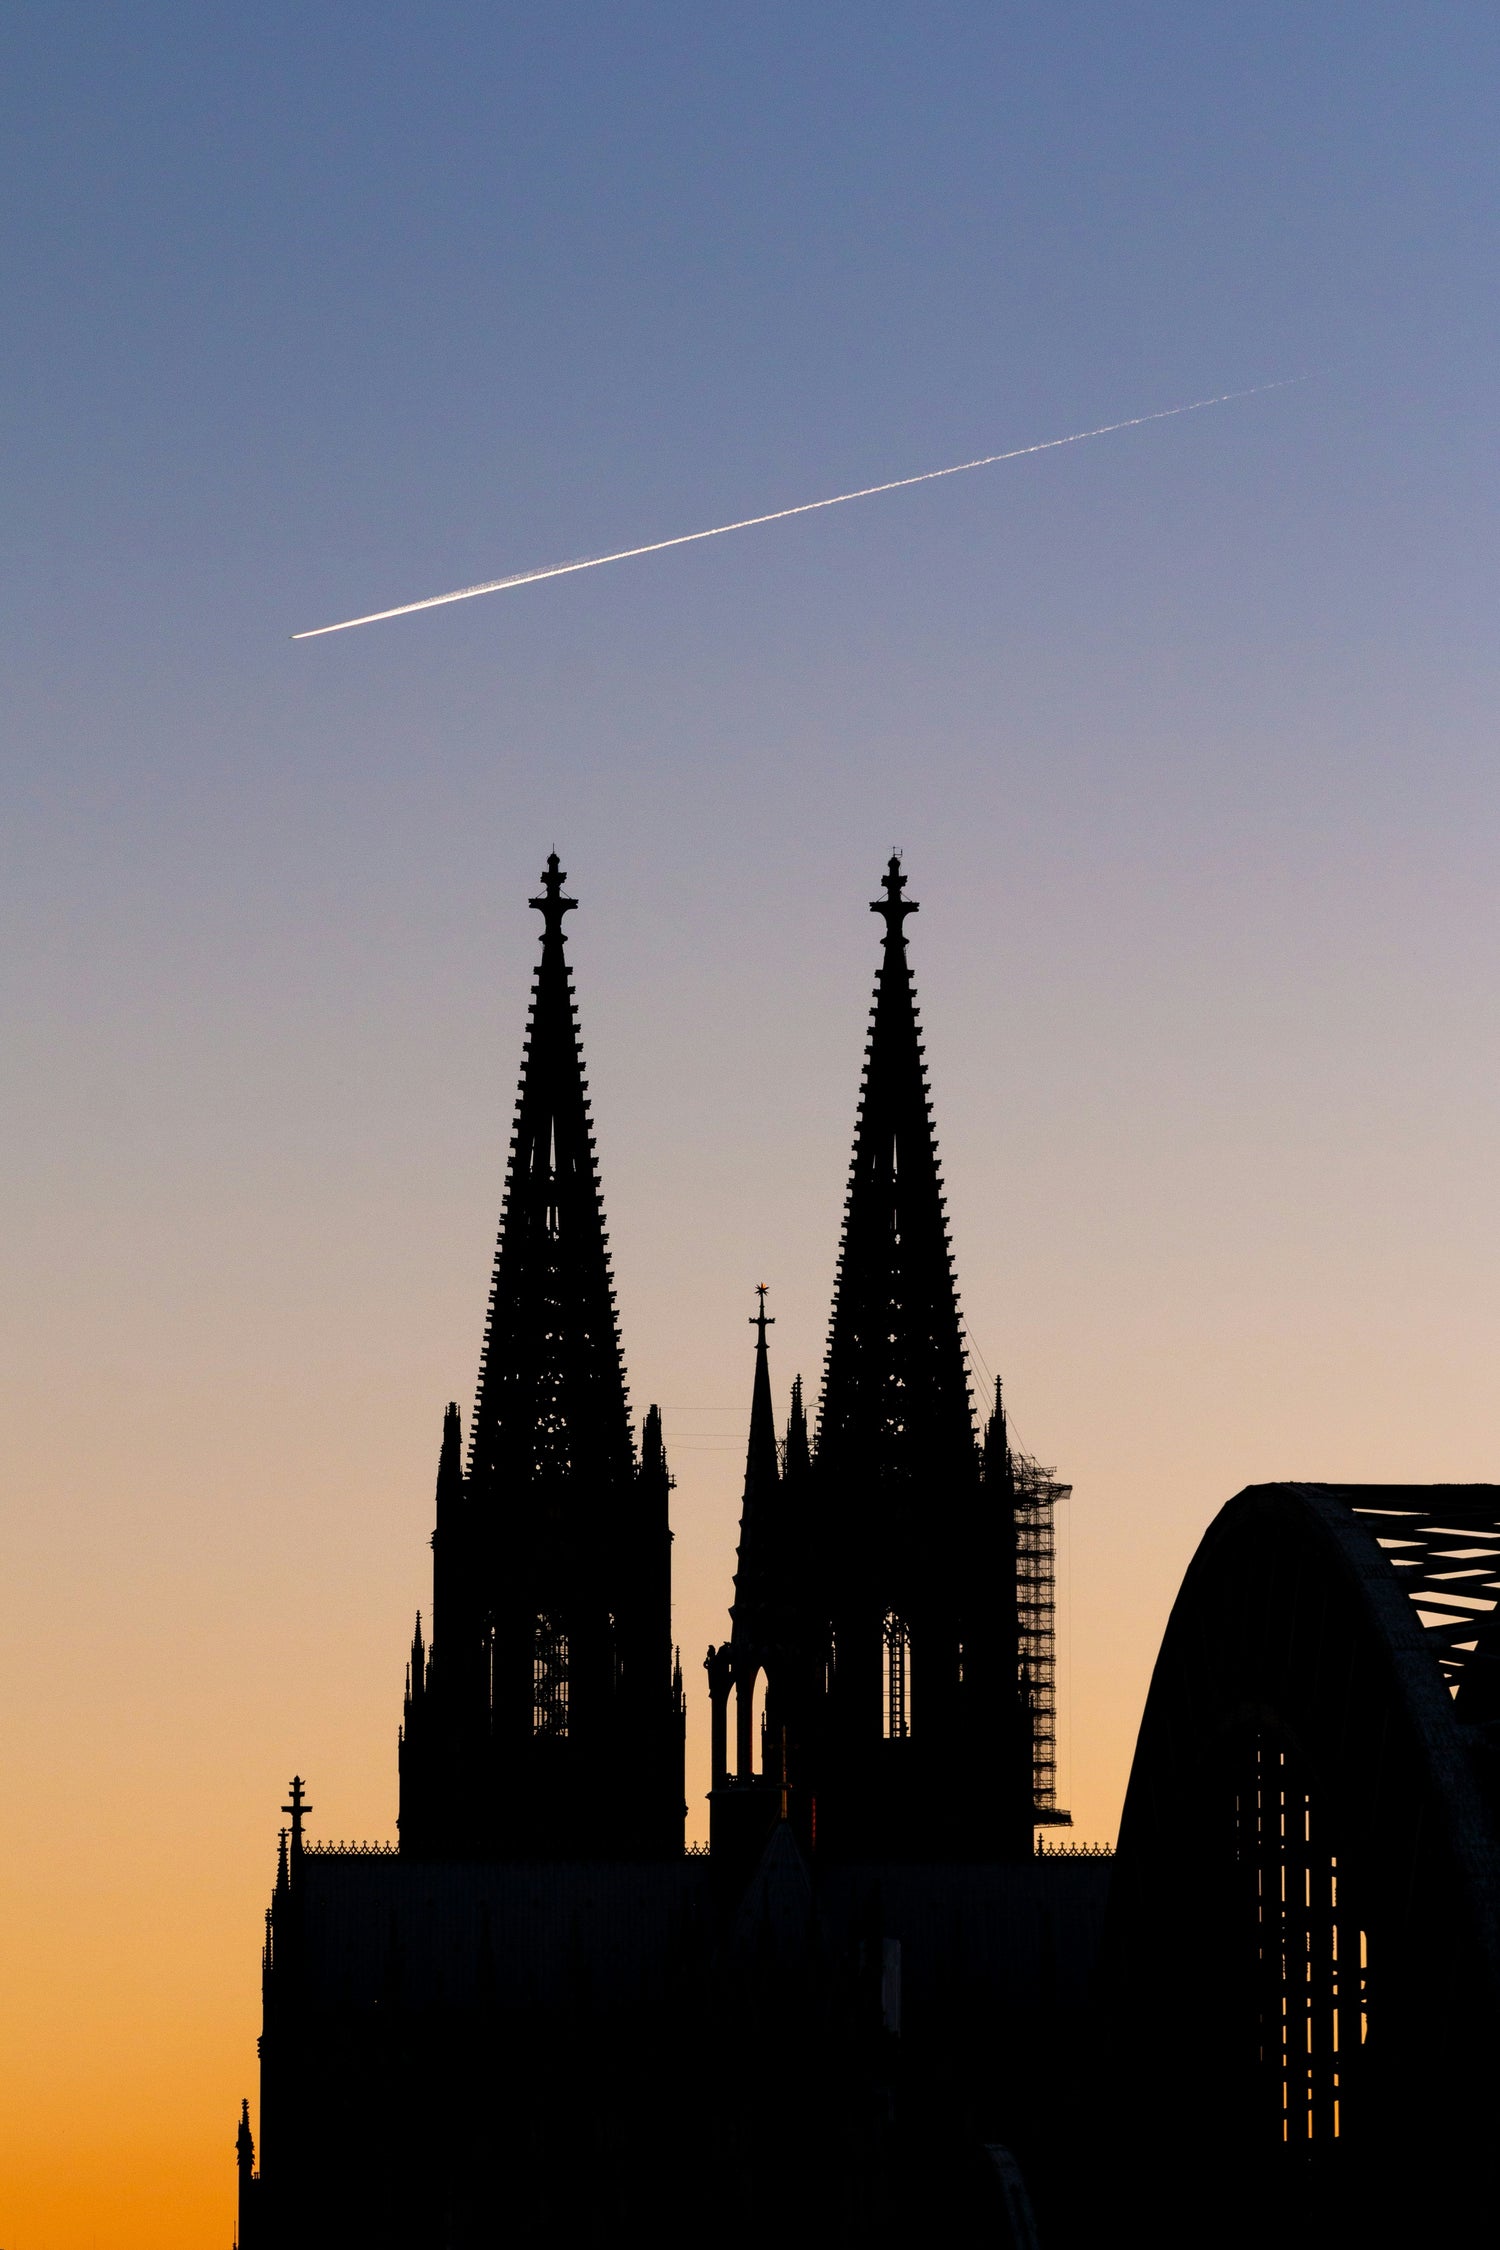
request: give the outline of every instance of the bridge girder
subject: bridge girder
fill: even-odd
[[[1247,1488],[1218,1514],[1190,1565],[1163,1638],[1137,1743],[1112,1887],[1107,1963],[1115,2104],[1137,2148],[1154,2145],[1176,2182],[1182,2238],[1201,2230],[1208,2201],[1257,2242],[1271,2225],[1316,2228],[1343,2216],[1378,2228],[1431,2197],[1484,2199],[1480,2170],[1500,2085],[1500,1869],[1493,1644],[1500,1557],[1500,1486],[1362,1487],[1285,1483]]]

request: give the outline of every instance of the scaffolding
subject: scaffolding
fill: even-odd
[[[1057,1805],[1055,1582],[1055,1507],[1070,1496],[1072,1486],[1058,1482],[1053,1471],[1014,1449],[1011,1458],[1015,1505],[1019,1677],[1023,1696],[1031,1718],[1033,1821],[1040,1826],[1071,1826],[1071,1814]]]

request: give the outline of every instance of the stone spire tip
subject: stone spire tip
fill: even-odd
[[[561,869],[558,855],[554,849],[549,855],[542,878],[542,894],[528,901],[532,908],[541,912],[544,918],[544,938],[562,937],[562,919],[566,912],[577,908],[577,900],[563,895],[563,885],[567,880],[565,871]]]
[[[906,901],[902,896],[907,880],[902,871],[899,852],[892,851],[882,883],[885,897],[870,902],[870,910],[879,914],[885,919],[888,936],[902,937],[905,916],[920,910],[916,901]]]

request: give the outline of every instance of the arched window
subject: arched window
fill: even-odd
[[[766,1739],[766,1706],[767,1684],[765,1672],[761,1671],[756,1675],[752,1703],[751,1740],[752,1768],[755,1775],[760,1776],[767,1772]]]
[[[539,1613],[535,1622],[533,1662],[533,1731],[536,1736],[565,1738],[569,1731],[569,1637],[557,1619],[548,1613]]]
[[[909,1627],[894,1610],[886,1612],[882,1626],[883,1660],[883,1735],[888,1740],[905,1739],[911,1734],[911,1648]]]

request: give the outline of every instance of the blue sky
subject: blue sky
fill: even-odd
[[[523,901],[554,842],[586,903],[577,952],[618,1228],[644,1251],[622,1283],[644,1366],[724,1320],[763,1248],[780,1262],[783,1342],[816,1364],[871,948],[864,899],[891,843],[909,851],[954,1194],[975,1213],[966,1285],[986,1305],[992,1359],[1025,1346],[1050,1223],[1061,1238],[1135,1131],[1118,1199],[1206,1226],[1220,1173],[1192,1186],[1159,1137],[1163,1073],[1214,1114],[1306,1087],[1287,1162],[1329,1113],[1357,1136],[1415,1101],[1416,1177],[1438,1177],[1454,1117],[1494,1091],[1480,1027],[1492,1002],[1495,20],[1489,9],[1351,8],[39,8],[9,19],[4,147],[9,364],[7,922],[22,1230],[62,1327],[95,1281],[57,1256],[58,1223],[125,1237],[134,1272],[208,1211],[230,1267],[279,1226],[323,1244],[249,1292],[290,1292],[333,1331],[327,1259],[403,1224],[478,1287],[531,944]],[[1211,412],[674,554],[308,645],[291,630],[489,574],[660,536],[1228,389],[1297,375],[1308,381]],[[1031,1222],[1008,1180],[1004,1120],[1026,1120],[1054,1155]],[[231,1285],[208,1260],[171,1315],[211,1334]],[[1098,1233],[1070,1250],[1087,1296]],[[446,1233],[427,1198],[452,1182]]]
[[[913,932],[967,1313],[1028,1443],[1073,1479],[1073,1784],[1091,1834],[1110,1830],[1151,1656],[1184,1559],[1220,1501],[1260,1476],[1493,1475],[1495,1031],[1496,12],[1484,6],[40,6],[20,0],[0,32],[6,420],[3,936],[14,1450],[23,1497],[13,1709],[28,1751],[107,1828],[88,1720],[175,1648],[173,1757],[202,1729],[195,1808],[218,1791],[254,1836],[293,1762],[314,1769],[332,1827],[368,1834],[388,1819],[398,1670],[421,1577],[441,1405],[470,1395],[534,932],[524,904],[554,843],[583,902],[573,940],[636,1403],[661,1398],[676,1443],[680,1630],[690,1653],[719,1631],[728,1586],[753,1283],[772,1285],[778,1385],[819,1365],[875,939],[865,902],[894,843],[924,907]],[[640,562],[294,647],[292,631],[507,571],[636,543],[1289,375],[1307,381],[1209,412]],[[33,1683],[37,1635],[93,1680],[62,1736]],[[99,1602],[72,1607],[81,1554]]]

